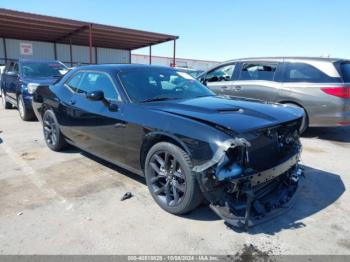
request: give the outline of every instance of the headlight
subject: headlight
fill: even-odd
[[[36,83],[29,83],[27,86],[29,95],[30,94],[32,94],[36,91],[37,87],[41,84]]]

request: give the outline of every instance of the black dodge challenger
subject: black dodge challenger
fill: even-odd
[[[299,179],[302,175],[302,170],[298,163],[301,150],[299,139],[299,129],[304,112],[299,109],[277,104],[271,104],[250,100],[242,100],[232,97],[219,97],[186,73],[171,68],[141,65],[95,65],[80,67],[72,70],[57,82],[49,86],[38,86],[33,97],[33,107],[38,118],[43,124],[43,132],[48,147],[55,151],[60,151],[70,144],[135,173],[145,176],[150,193],[161,208],[173,214],[184,214],[194,209],[205,199],[209,202],[212,209],[228,223],[234,226],[247,228],[277,215],[290,206],[298,188]]]

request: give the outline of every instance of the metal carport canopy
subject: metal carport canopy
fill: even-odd
[[[174,41],[174,62],[175,60],[175,42],[178,36],[157,33],[131,29],[74,20],[22,12],[0,8],[0,37],[5,38],[11,38],[16,39],[48,42],[90,46],[90,64],[92,60],[92,46],[96,47],[132,50],[157,44],[169,41]]]

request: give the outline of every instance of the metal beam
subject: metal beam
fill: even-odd
[[[176,65],[176,39],[174,39],[173,50],[173,65],[171,66],[175,67]]]
[[[152,47],[150,44],[149,49],[149,64],[152,64]]]
[[[55,41],[54,46],[54,57],[56,61],[57,59],[57,46]]]
[[[70,63],[72,68],[73,66],[73,61],[72,46],[72,42],[70,38]]]
[[[1,38],[3,39],[3,43],[4,55],[5,65],[7,62],[7,53],[6,42],[6,38],[5,37]]]
[[[82,32],[91,27],[91,23],[90,26],[83,25],[85,26],[80,27],[73,31],[60,37],[55,39],[54,42],[60,42],[66,39],[73,37],[73,36]]]
[[[90,64],[94,63],[93,62],[92,51],[92,40],[93,42],[92,35],[92,24],[90,24],[89,27],[89,52]]]

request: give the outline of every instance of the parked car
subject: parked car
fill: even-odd
[[[306,111],[301,129],[304,130],[309,126],[313,127],[328,126],[337,126],[350,125],[350,60],[326,58],[291,58],[254,58],[233,60],[224,63],[210,70],[199,77],[200,81],[206,85],[218,94],[257,99],[270,102],[276,102],[302,108]]]
[[[3,72],[4,74],[5,67],[6,66],[0,66],[0,84],[1,82]],[[0,96],[2,96],[2,90],[0,87]]]
[[[12,108],[13,106],[17,107],[21,118],[26,121],[34,119],[34,114],[31,106],[32,94],[35,89],[39,84],[44,85],[48,85],[55,82],[67,72],[67,67],[59,61],[51,60],[47,61],[41,60],[20,60],[18,61],[12,61],[8,62],[1,80],[2,100],[3,107],[6,109]]]
[[[218,97],[206,87],[186,73],[180,72],[173,68],[141,65],[92,65],[79,67],[69,72],[56,84],[49,86],[39,86],[33,96],[33,107],[37,117],[43,124],[43,133],[47,146],[54,151],[63,150],[68,143],[140,175],[144,175],[151,195],[161,208],[173,214],[184,214],[197,207],[201,203],[203,195],[210,203],[213,210],[224,219],[235,226],[250,226],[269,218],[269,214],[273,215],[289,206],[296,192],[302,171],[299,165],[300,144],[298,131],[303,117],[303,110],[278,104],[271,104]]]
[[[179,67],[175,67],[175,69],[181,72],[183,72],[187,73],[193,77],[196,78],[205,72],[203,70],[199,70],[188,68]]]

